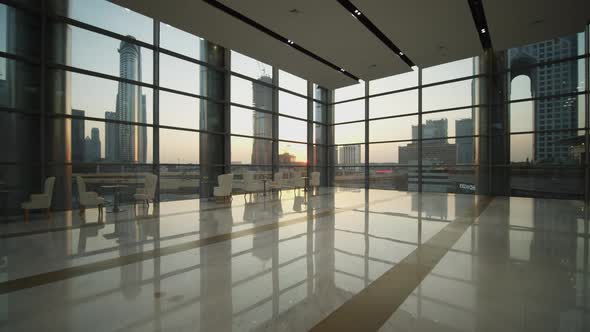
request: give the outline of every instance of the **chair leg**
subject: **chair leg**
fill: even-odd
[[[28,209],[24,209],[24,222],[27,223],[28,223],[29,219],[29,211]]]

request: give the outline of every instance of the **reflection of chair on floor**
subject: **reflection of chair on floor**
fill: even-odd
[[[320,179],[320,172],[313,172],[312,171],[309,186],[310,184],[312,195],[314,192],[314,190],[315,188],[318,192],[319,190],[321,177]]]
[[[292,174],[291,172],[291,177],[290,179],[291,185],[295,191],[296,191],[302,188],[305,188],[305,179],[302,178],[301,173],[302,172],[293,172]]]
[[[44,186],[44,190],[42,194],[30,194],[30,200],[21,204],[21,206],[24,211],[24,221],[27,222],[29,215],[29,210],[44,209],[48,217],[52,216],[50,210],[52,201],[53,189],[56,177],[50,177],[45,180]]]
[[[156,188],[158,177],[153,174],[149,174],[145,176],[144,188],[136,188],[136,192],[133,196],[134,200],[134,212],[136,212],[136,203],[139,201],[147,204],[149,210],[149,202],[154,201]]]
[[[278,171],[280,172],[275,173],[274,179],[270,184],[270,188],[271,192],[273,190],[278,192],[280,197],[281,195],[281,191],[288,188],[287,180],[284,178],[284,174],[282,171]]]
[[[223,174],[218,176],[218,187],[214,187],[214,191],[213,194],[215,198],[219,197],[223,198],[224,202],[231,201],[233,174],[229,173],[227,174]]]
[[[302,205],[303,205],[305,201],[305,197],[303,196],[296,196],[294,197],[293,210],[297,212],[302,212],[303,210]]]
[[[80,214],[84,214],[86,207],[98,206],[98,213],[99,219],[101,219],[103,207],[105,202],[104,198],[99,196],[97,192],[86,191],[86,185],[82,177],[78,176],[77,175],[76,179],[79,197]]]

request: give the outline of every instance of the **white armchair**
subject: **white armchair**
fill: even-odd
[[[225,200],[223,201],[229,200],[231,201],[232,188],[233,174],[229,173],[230,174],[223,174],[218,176],[218,187],[214,187],[213,195],[217,198],[217,197],[221,197]]]
[[[306,188],[305,187],[305,179],[303,179],[300,172],[293,172],[292,175],[291,180],[291,184],[294,189]]]
[[[154,201],[157,182],[158,178],[157,175],[152,174],[148,174],[145,178],[144,187],[136,189],[136,193],[133,196],[135,202],[141,201],[147,203],[149,209],[149,201]]]
[[[244,186],[243,188],[245,192],[245,196],[248,194],[257,193],[264,190],[263,185],[263,184],[258,181],[257,182],[254,178],[255,172],[249,171],[250,172],[246,172],[243,176],[244,182]]]
[[[287,188],[286,179],[284,179],[284,173],[281,171],[278,172],[274,174],[274,179],[270,184],[270,189],[278,191],[280,195],[282,189],[283,189]]]
[[[50,216],[50,210],[52,199],[54,183],[56,178],[54,177],[50,177],[45,180],[44,186],[44,190],[42,194],[30,194],[30,200],[21,204],[21,206],[24,211],[24,220],[28,222],[29,210],[40,209],[45,209],[46,213]]]
[[[103,197],[99,196],[98,193],[86,190],[86,186],[85,182],[81,176],[77,176],[76,180],[78,191],[79,196],[80,214],[84,214],[86,207],[98,206],[99,218],[102,214],[102,209],[106,200]]]

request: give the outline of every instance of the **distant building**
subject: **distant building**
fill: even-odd
[[[118,161],[119,135],[119,123],[105,122],[105,160],[113,162],[114,161]],[[105,120],[118,120],[116,112],[105,112]]]
[[[278,155],[279,164],[292,164],[296,162],[296,156],[288,153],[288,151]]]
[[[355,145],[351,145],[341,146],[339,150],[338,157],[339,158],[338,163],[340,165],[361,165],[361,147],[360,143]]]
[[[432,139],[428,142],[435,143],[447,143],[448,131],[448,120],[445,118],[437,120],[427,120],[425,124],[422,127],[422,139]],[[412,140],[419,140],[418,133],[418,126],[412,126]],[[432,140],[434,138],[441,138],[437,139]]]
[[[263,165],[272,165],[272,141],[261,139],[253,139],[252,158],[252,164]],[[253,112],[253,132],[254,136],[272,138],[272,114],[261,112]],[[272,110],[272,89],[266,86],[257,84],[253,84],[253,103],[255,107],[268,110]],[[261,81],[272,85],[272,77],[264,75],[259,78],[259,81]]]
[[[77,120],[73,119],[71,123],[71,158],[72,162],[83,162],[85,159],[85,120]],[[72,116],[85,117],[85,111],[81,110],[72,109]]]
[[[109,131],[114,133],[111,135],[106,134],[107,146],[112,146],[115,136],[117,140],[116,144],[117,150],[109,150],[110,154],[106,158],[110,160],[127,161],[145,163],[147,159],[147,130],[144,126],[124,125],[111,126]],[[120,82],[119,84],[116,102],[116,119],[120,121],[146,123],[146,97],[142,93],[140,86],[128,83]],[[122,40],[119,48],[120,60],[120,77],[136,81],[141,81],[142,64],[141,59],[141,51],[139,46]]]
[[[578,61],[561,62],[547,66],[530,67],[530,65],[542,62],[546,62],[578,56],[578,46],[577,35],[565,36],[510,49],[508,55],[512,75],[511,79],[520,75],[525,75],[529,77],[531,82],[531,97],[540,97],[578,92]],[[559,144],[560,140],[576,137],[577,131],[545,132],[552,130],[578,129],[578,100],[577,95],[556,98],[534,100],[534,130],[539,132],[534,134],[534,162],[569,160],[570,156],[569,147]]]
[[[91,137],[86,137],[84,141],[84,147],[85,155],[84,162],[95,162],[100,161],[101,157],[101,146],[99,130],[98,128],[92,128],[91,133]]]
[[[422,127],[422,140],[422,159],[434,164],[455,165],[457,157],[457,145],[448,143],[448,120],[445,118],[437,120],[427,120]],[[419,159],[418,150],[418,142],[412,143],[398,147],[399,164],[408,164]],[[412,139],[419,140],[418,130],[418,126],[412,126]]]

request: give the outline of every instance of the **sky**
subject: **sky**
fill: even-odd
[[[152,21],[148,18],[103,0],[85,0],[81,1],[71,1],[70,16],[78,20],[150,43],[152,39]],[[70,65],[112,75],[119,76],[119,41],[74,27],[70,27],[72,48]],[[88,116],[104,118],[104,111],[114,111],[118,84],[119,83],[72,73],[72,108],[84,110]],[[199,128],[199,101],[193,98],[160,91],[160,124],[195,129]],[[198,94],[200,89],[199,74],[203,67],[161,54],[160,59],[160,82],[162,86]],[[195,132],[162,131],[161,136],[161,163],[198,163],[198,141],[194,141]],[[451,84],[423,89],[423,111],[451,107],[471,105],[471,79]],[[370,117],[376,117],[417,112],[417,89],[407,92],[370,99]],[[417,124],[417,116],[406,116],[387,121],[370,121],[371,141],[411,139],[411,126]],[[161,24],[161,47],[198,59],[200,52],[200,38],[165,24]],[[471,58],[423,69],[423,84],[472,75],[473,71],[472,59]],[[236,52],[232,52],[232,70],[254,78],[272,74],[272,67]],[[417,71],[369,82],[370,94],[412,87],[417,84]],[[279,123],[279,138],[298,141],[306,141],[306,126],[304,122],[281,117]],[[306,118],[306,100],[287,93],[279,93],[279,108],[281,113]],[[335,122],[359,120],[364,117],[364,100],[335,105]],[[336,126],[336,144],[364,142],[364,123]],[[252,106],[252,82],[232,76],[231,101]],[[247,135],[252,133],[252,111],[241,109],[232,109],[232,131]],[[371,162],[398,162],[397,144],[371,145]],[[532,135],[513,138],[511,156],[513,160],[532,159]],[[521,103],[512,105],[511,122],[523,126],[532,123],[532,103]],[[251,157],[252,139],[241,139],[232,144],[232,161],[248,163]],[[279,76],[280,86],[304,94],[306,90],[306,81],[281,70]],[[470,111],[458,111],[424,116],[424,120],[447,117],[449,121],[448,131],[450,136],[454,135],[455,120],[471,117]],[[335,90],[335,100],[339,101],[363,96],[365,87],[363,83]],[[153,83],[153,55],[150,50],[142,48],[142,80],[147,83]],[[516,77],[512,84],[512,99],[530,97],[530,81],[524,77]],[[306,161],[306,150],[302,144],[280,143],[278,152],[295,154],[297,161]],[[104,124],[99,122],[87,122],[85,129],[87,137],[93,127],[99,127],[104,158]],[[148,124],[152,121],[153,112],[152,107],[153,95],[150,89],[141,89],[147,98],[147,112]],[[187,140],[193,140],[194,144],[189,144]]]

